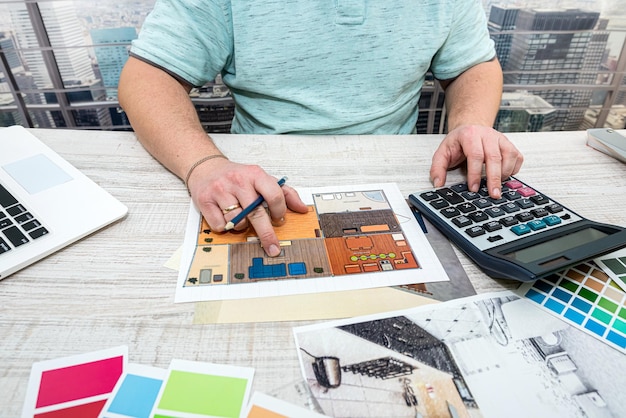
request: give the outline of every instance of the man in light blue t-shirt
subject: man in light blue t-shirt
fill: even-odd
[[[120,79],[119,97],[137,135],[145,147],[170,170],[182,178],[211,228],[219,232],[241,209],[224,212],[228,207],[246,206],[260,194],[266,198],[272,219],[283,218],[286,208],[301,212],[307,209],[292,188],[278,186],[275,179],[256,166],[239,164],[226,159],[203,130],[187,92],[194,86],[201,86],[221,75],[237,104],[232,133],[282,134],[410,134],[415,131],[420,93],[427,71],[431,71],[445,89],[449,132],[434,155],[430,174],[435,188],[445,184],[446,170],[467,160],[469,189],[477,190],[484,164],[492,197],[500,197],[500,179],[518,172],[524,158],[505,136],[491,128],[500,105],[503,76],[487,31],[485,14],[478,0],[410,0],[388,1],[344,0],[158,0],[144,24]],[[268,216],[261,210],[248,217],[269,256],[279,254],[279,246]],[[242,221],[235,229],[245,228],[248,221]]]

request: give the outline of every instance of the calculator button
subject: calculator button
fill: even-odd
[[[514,190],[509,190],[511,191],[507,191],[502,194],[503,198],[504,198],[510,201],[516,200],[521,198],[521,195]]]
[[[478,193],[482,196],[487,197],[489,196],[489,192],[488,188],[484,185],[480,187]]]
[[[531,210],[531,213],[537,218],[541,218],[549,215],[549,212],[544,208],[539,208]]]
[[[534,216],[528,212],[523,212],[514,216],[521,222],[526,222],[530,221],[534,219]]]
[[[497,230],[502,229],[502,226],[499,222],[495,221],[491,221],[482,225],[484,229],[488,232],[493,232]]]
[[[505,182],[504,185],[512,189],[518,189],[524,187],[523,183],[522,183],[518,180],[512,179]]]
[[[500,235],[495,235],[487,238],[488,241],[492,243],[497,241],[505,239]]]
[[[546,209],[551,213],[556,213],[560,212],[564,210],[563,206],[562,206],[558,204],[552,204],[546,207]]]
[[[529,187],[525,186],[518,189],[517,190],[517,191],[521,196],[526,197],[534,196],[536,193],[536,191]]]
[[[453,218],[460,215],[462,213],[455,207],[448,207],[441,210],[440,213],[448,219]]]
[[[538,205],[543,205],[549,203],[549,199],[542,195],[537,195],[529,198],[533,202]]]
[[[430,201],[439,198],[439,196],[436,192],[432,191],[428,191],[428,192],[421,193],[420,196],[423,200],[428,201]]]
[[[504,210],[499,207],[494,207],[490,208],[486,208],[484,212],[492,218],[501,217],[499,216],[503,216],[507,213]]]
[[[535,205],[533,202],[526,198],[522,199],[520,199],[514,202],[522,209],[528,209],[535,206]]]
[[[495,199],[493,198],[489,198],[489,200],[494,204],[498,204],[496,205],[507,203],[507,200],[504,198]]]
[[[461,196],[456,193],[449,188],[448,188],[437,189],[437,193],[443,198],[447,201],[452,204],[458,204],[463,202],[464,200]]]
[[[466,192],[461,193],[462,197],[466,199],[467,200],[473,200],[477,199],[481,197],[481,195],[475,192],[468,191]]]
[[[484,235],[486,232],[484,228],[480,226],[475,226],[465,230],[466,233],[471,237],[477,237],[481,235]]]
[[[511,202],[504,205],[500,206],[501,209],[508,213],[511,213],[520,211],[521,209],[518,205],[512,202]]]
[[[462,213],[469,213],[474,211],[478,209],[477,208],[474,204],[467,202],[460,205],[456,206]]]
[[[487,207],[492,206],[492,202],[490,200],[483,198],[481,198],[474,201],[473,202],[477,207],[482,209]]]
[[[436,209],[441,209],[446,207],[449,206],[448,202],[447,202],[443,199],[438,199],[430,202],[430,206],[431,205]]]
[[[506,227],[510,227],[517,224],[518,223],[518,219],[513,216],[506,216],[508,217],[501,218],[499,221],[502,225]]]
[[[485,213],[481,211],[476,211],[478,212],[474,212],[468,215],[469,218],[475,222],[480,222],[488,220],[489,218]]]
[[[452,221],[456,226],[460,228],[468,226],[472,224],[472,222],[470,219],[463,215],[462,215],[452,219]]]
[[[531,232],[531,228],[528,225],[524,224],[519,224],[521,225],[516,225],[511,228],[511,231],[517,235],[520,236],[524,234],[529,233]]]
[[[546,228],[547,227],[546,223],[542,220],[533,220],[527,224],[531,229],[535,231]]]
[[[462,183],[451,186],[450,185],[450,189],[457,193],[460,193],[468,191],[468,187],[466,183]]]
[[[544,222],[549,226],[553,226],[561,223],[562,222],[561,218],[555,215],[551,215],[544,218],[543,219]]]

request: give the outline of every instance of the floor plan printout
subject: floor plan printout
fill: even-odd
[[[235,299],[346,290],[450,280],[395,183],[355,186],[342,186],[311,189],[298,189],[299,195],[309,208],[307,214],[287,213],[284,224],[275,227],[281,246],[281,255],[272,258],[266,256],[252,228],[242,232],[215,233],[211,231],[195,206],[191,203],[176,293],[175,302]]]

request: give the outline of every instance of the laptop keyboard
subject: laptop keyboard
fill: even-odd
[[[5,253],[16,247],[29,243],[36,239],[48,234],[48,230],[31,214],[25,206],[21,203],[4,187],[0,184],[0,254]]]

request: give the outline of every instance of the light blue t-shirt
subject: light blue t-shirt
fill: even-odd
[[[418,112],[418,101],[426,72],[430,69],[437,79],[452,79],[475,64],[495,58],[495,50],[488,33],[485,15],[479,0],[157,0],[154,9],[147,18],[137,39],[132,43],[131,54],[160,67],[193,85],[200,86],[221,74],[236,103],[236,111],[232,126],[233,133],[365,134],[411,134],[414,130]]]

